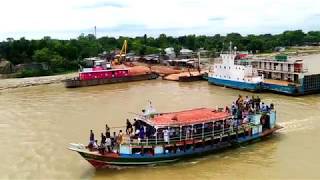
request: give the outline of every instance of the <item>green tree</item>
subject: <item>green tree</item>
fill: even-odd
[[[65,61],[63,57],[62,57],[54,51],[48,49],[48,48],[44,48],[40,50],[36,50],[32,58],[35,62],[42,62],[47,63],[54,72],[56,72],[63,71],[65,67],[64,68]]]

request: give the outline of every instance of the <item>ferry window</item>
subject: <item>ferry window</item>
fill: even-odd
[[[229,68],[230,70],[230,65]]]
[[[226,69],[226,66],[224,66],[224,69]]]

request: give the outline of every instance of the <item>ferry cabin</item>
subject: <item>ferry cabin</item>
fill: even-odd
[[[226,54],[221,54],[222,63],[215,63],[212,67],[209,73],[208,78],[209,83],[239,89],[255,91],[260,90],[260,86],[263,81],[263,76],[258,76],[258,71],[253,67],[249,61],[238,59],[236,58],[238,57],[236,53],[230,53]]]

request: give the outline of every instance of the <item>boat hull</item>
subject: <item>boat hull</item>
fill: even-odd
[[[146,80],[150,80],[158,78],[160,76],[156,73],[147,73],[149,74],[136,75],[123,77],[115,78],[96,79],[88,80],[81,80],[77,78],[73,79],[69,79],[65,80],[65,87],[68,88],[73,88],[82,87],[99,85],[117,83],[126,82],[137,81]]]
[[[179,77],[179,81],[182,82],[191,82],[195,81],[206,80],[204,79],[202,74],[194,76],[183,76]]]
[[[261,84],[262,83],[250,83],[235,81],[220,79],[215,78],[211,77],[208,77],[208,82],[215,85],[228,87],[231,88],[243,90],[252,91],[257,92],[255,91],[260,91],[262,89]]]
[[[285,94],[290,95],[300,95],[304,94],[299,87],[291,85],[282,85],[267,83],[263,83],[263,89],[267,91],[271,91],[277,93]]]
[[[184,159],[188,158],[192,158],[214,153],[222,150],[227,148],[236,147],[240,144],[254,142],[272,134],[274,132],[283,127],[275,126],[274,128],[266,130],[259,134],[249,136],[241,137],[234,141],[225,141],[214,144],[206,145],[201,146],[196,148],[192,148],[185,151],[181,151],[173,153],[166,153],[153,155],[149,154],[132,154],[128,155],[112,153],[108,153],[104,155],[84,151],[80,151],[75,149],[70,149],[76,151],[85,159],[96,168],[101,169],[99,168],[104,168],[116,166],[136,166],[157,164],[175,162]]]

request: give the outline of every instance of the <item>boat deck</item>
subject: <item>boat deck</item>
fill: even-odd
[[[268,79],[264,79],[264,83],[268,84],[272,84],[284,86],[288,86],[289,84],[293,84],[291,82],[280,80]]]
[[[164,77],[163,78],[164,80],[175,81],[180,81],[182,77],[183,78],[188,78],[197,76],[201,77],[207,72],[205,71],[201,71],[200,73],[197,71],[192,71],[190,72],[183,72],[175,74],[171,74]]]

